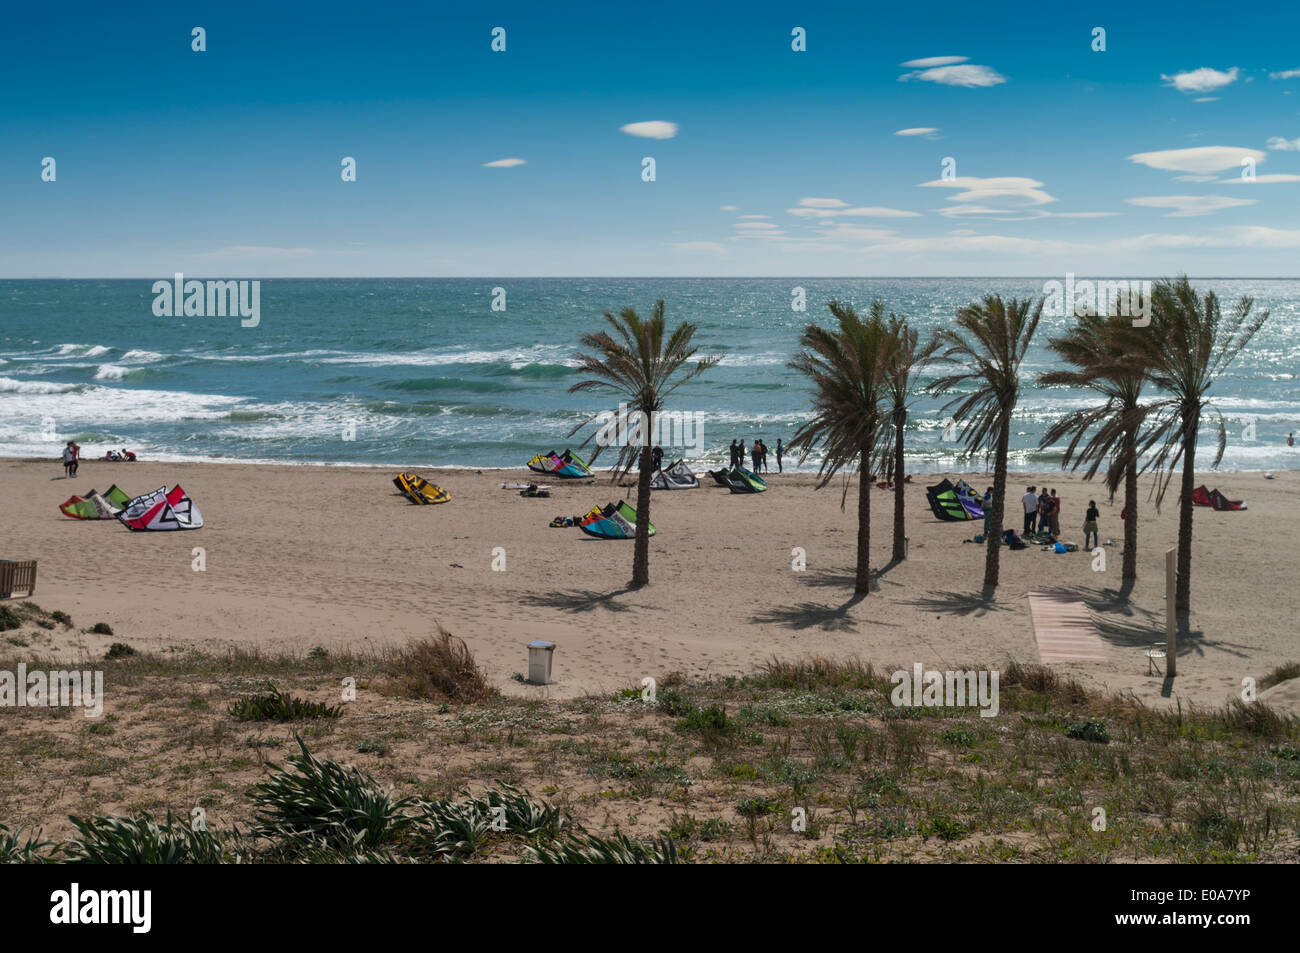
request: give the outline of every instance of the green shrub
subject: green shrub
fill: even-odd
[[[136,651],[126,643],[114,642],[110,646],[106,654],[105,658],[110,660],[124,658],[136,655]]]
[[[1066,731],[1066,736],[1075,739],[1104,744],[1109,742],[1110,738],[1108,731],[1104,724],[1093,719],[1082,722],[1071,724]]]
[[[334,719],[342,716],[342,706],[328,706],[322,703],[310,702],[276,689],[272,684],[269,693],[240,699],[229,706],[228,713],[238,721],[277,721],[284,722],[300,720],[328,718]]]
[[[91,627],[90,632],[95,634],[112,635],[114,630],[105,622],[97,622]]]

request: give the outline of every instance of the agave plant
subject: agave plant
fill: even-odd
[[[321,847],[346,852],[370,850],[397,840],[413,820],[402,812],[414,803],[412,799],[395,800],[370,777],[353,768],[346,768],[333,761],[314,758],[301,738],[297,738],[301,753],[288,757],[292,771],[271,764],[276,773],[253,789],[249,796],[256,809],[256,836],[305,850]]]
[[[608,838],[588,833],[576,834],[565,840],[530,845],[526,850],[526,856],[537,863],[550,864],[678,864],[684,862],[672,837],[668,836],[646,842],[633,841],[620,832]]]
[[[244,857],[238,830],[222,833],[205,829],[195,830],[190,824],[176,820],[168,812],[165,822],[158,823],[148,811],[135,816],[114,816],[69,817],[79,835],[64,845],[63,852],[69,863],[88,864],[214,864],[236,861]]]
[[[26,864],[52,862],[55,843],[43,839],[39,830],[28,833],[22,828],[12,830],[4,824],[0,824],[0,864]]]

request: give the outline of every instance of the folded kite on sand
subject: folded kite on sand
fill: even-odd
[[[60,510],[67,516],[74,519],[87,520],[112,519],[130,502],[131,497],[114,484],[109,490],[102,494],[93,489],[80,496],[74,495],[60,505]]]
[[[132,531],[162,531],[199,529],[205,524],[198,508],[178,484],[169,492],[165,485],[154,492],[137,497],[129,501],[116,517]]]
[[[393,483],[406,498],[414,504],[427,505],[444,503],[450,501],[450,494],[443,489],[427,481],[413,473],[403,472],[393,479]]]
[[[633,539],[636,533],[636,510],[624,501],[620,501],[616,504],[612,503],[605,507],[595,507],[580,522],[579,527],[585,534],[602,539]],[[649,523],[648,528],[649,535],[655,535],[655,527]]]
[[[665,468],[655,471],[651,478],[650,486],[652,490],[666,489],[671,490],[699,488],[699,480],[683,459],[679,460]]]
[[[973,489],[961,479],[955,485],[945,478],[940,483],[926,488],[927,500],[937,520],[944,521],[964,521],[984,518],[984,513],[980,500]]]
[[[595,476],[590,468],[585,462],[567,449],[562,454],[558,454],[554,451],[534,456],[527,464],[531,470],[565,479],[585,478]]]
[[[710,476],[720,485],[729,488],[732,493],[755,493],[764,492],[767,488],[766,481],[747,469],[737,465],[729,469],[725,468],[714,471],[708,471]]]
[[[1208,491],[1203,484],[1193,490],[1192,498],[1194,505],[1207,506],[1219,511],[1243,511],[1247,509],[1247,505],[1241,500],[1233,501],[1227,499],[1217,488]]]

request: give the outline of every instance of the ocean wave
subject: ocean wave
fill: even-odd
[[[136,363],[152,363],[163,359],[164,355],[160,353],[148,350],[132,349],[123,354],[119,360]]]
[[[82,386],[75,384],[66,384],[43,381],[21,381],[6,377],[0,377],[0,392],[22,394],[37,394],[41,395],[70,393],[78,390]]]
[[[115,364],[105,364],[99,366],[94,376],[95,380],[120,380],[124,379],[131,373],[131,369]]]

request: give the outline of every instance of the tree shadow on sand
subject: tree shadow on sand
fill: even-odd
[[[766,610],[750,617],[751,622],[759,624],[773,624],[796,630],[819,628],[825,631],[855,631],[857,624],[850,614],[850,610],[865,598],[865,594],[855,594],[839,606],[829,606],[819,603],[807,602],[790,606],[782,606]],[[887,625],[873,621],[872,625]]]
[[[996,588],[983,587],[979,592],[969,593],[933,591],[929,594],[913,600],[909,600],[904,603],[929,612],[962,616],[981,617],[992,611],[1008,611],[1012,606],[998,604]]]
[[[612,612],[628,612],[631,606],[615,601],[616,597],[638,591],[635,587],[627,586],[610,592],[601,592],[593,590],[581,590],[559,591],[546,594],[527,594],[520,596],[519,601],[524,604],[539,608],[553,609],[573,613],[591,612],[600,608]]]

